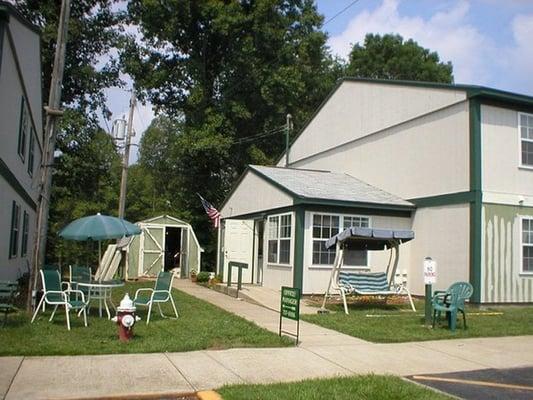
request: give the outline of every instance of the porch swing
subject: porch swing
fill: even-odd
[[[325,295],[319,313],[327,312],[326,303],[332,291],[338,291],[342,297],[345,313],[349,314],[347,305],[346,296],[350,294],[369,296],[385,296],[407,294],[412,310],[416,311],[411,295],[404,282],[396,283],[395,277],[399,259],[399,245],[414,239],[414,232],[407,230],[397,230],[377,229],[358,227],[352,227],[346,229],[325,242],[326,249],[336,248],[336,253],[334,263]],[[355,272],[351,270],[342,270],[346,251],[355,250],[384,250],[389,249],[390,253],[388,264],[385,272]]]

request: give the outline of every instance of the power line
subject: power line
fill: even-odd
[[[238,144],[250,142],[270,136],[277,134],[283,131],[285,129],[283,128],[275,130],[274,131],[266,132],[256,135],[250,137],[246,137],[238,140],[234,142],[234,144]]]
[[[323,27],[335,19],[346,11],[354,5],[360,1],[361,0],[354,0],[348,5],[333,16],[326,21],[323,25]]]
[[[272,129],[272,130],[264,132],[251,136],[243,138],[238,140],[233,143],[234,145],[239,144],[251,142],[253,141],[277,134],[283,131],[283,130],[287,128],[284,126],[280,126],[280,127]]]

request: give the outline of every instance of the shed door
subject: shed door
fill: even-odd
[[[252,283],[253,255],[254,225],[253,220],[228,220],[225,221],[224,238],[224,280],[227,281],[228,271],[228,262],[233,261],[240,262],[248,264],[248,269],[243,270],[242,283]],[[232,282],[237,282],[238,271],[237,268],[233,268],[232,275]]]
[[[142,271],[144,275],[156,275],[163,270],[165,249],[164,236],[164,226],[144,226],[141,239],[141,253]]]

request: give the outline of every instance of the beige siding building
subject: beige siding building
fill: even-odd
[[[34,238],[36,205],[38,200],[38,182],[42,148],[42,96],[40,42],[39,31],[21,17],[11,5],[0,0],[0,135],[2,144],[0,148],[0,199],[2,206],[0,210],[0,279],[16,279],[29,269]]]
[[[476,86],[359,79],[344,79],[337,86],[292,143],[289,152],[289,168],[285,168],[285,155],[276,166],[296,178],[299,170],[327,171],[346,174],[406,203],[402,207],[398,201],[393,208],[378,195],[366,202],[360,200],[361,192],[345,193],[342,203],[335,198],[338,188],[334,183],[324,189],[319,203],[310,201],[309,197],[292,195],[293,202],[280,187],[280,179],[261,179],[256,166],[249,169],[227,199],[222,209],[222,218],[234,225],[248,226],[250,248],[239,256],[253,267],[249,275],[252,282],[278,289],[281,284],[301,287],[304,293],[320,293],[325,289],[333,260],[318,247],[326,234],[334,235],[349,225],[414,230],[416,239],[402,247],[399,270],[407,275],[409,288],[413,293],[422,295],[424,291],[422,268],[424,257],[430,256],[439,262],[437,289],[445,289],[453,282],[461,280],[470,281],[474,287],[474,300],[478,302],[531,302],[533,296],[533,98]],[[291,269],[268,265],[269,240],[276,235],[280,247],[280,221],[270,217],[281,212],[292,214],[289,241]],[[352,267],[373,270],[386,263],[387,254],[368,252]],[[232,257],[232,232],[222,229],[220,244],[220,270]],[[307,179],[307,184],[312,188],[315,183]]]

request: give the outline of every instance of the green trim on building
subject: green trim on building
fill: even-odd
[[[411,212],[416,208],[415,205],[406,205],[386,204],[350,201],[316,198],[303,197],[290,190],[276,181],[252,167],[248,166],[244,173],[241,175],[220,207],[221,211],[245,177],[247,173],[252,173],[269,183],[281,191],[292,197],[293,201],[293,205],[298,206],[298,205],[336,207],[363,209],[385,211]],[[233,215],[223,219],[254,219],[266,213],[270,213],[273,211],[284,211],[292,208],[292,206],[287,206],[276,209],[265,210],[239,215]]]
[[[293,287],[298,287],[301,291],[303,288],[303,280],[304,258],[304,250],[305,224],[305,208],[302,206],[297,206],[295,209],[295,235],[294,252],[293,275]]]
[[[354,207],[343,207],[337,206],[335,207],[323,205],[306,205],[305,210],[311,212],[325,213],[346,214],[360,215],[397,217],[410,218],[414,210],[388,210],[384,209],[378,210],[370,208]]]
[[[451,193],[441,195],[409,199],[409,201],[415,204],[419,208],[446,206],[450,205],[470,203],[475,200],[475,193],[470,191],[461,192]]]
[[[0,174],[7,182],[10,186],[27,204],[31,209],[35,211],[37,209],[37,205],[33,199],[24,188],[20,183],[16,177],[11,171],[5,162],[0,158]]]
[[[472,301],[478,303],[481,301],[481,296],[482,284],[481,286],[482,260],[482,174],[481,119],[481,104],[480,99],[470,99],[469,107],[470,131],[470,190],[473,194],[474,198],[470,205],[470,282],[474,288],[474,292],[472,297]]]
[[[235,219],[245,219],[249,220],[256,219],[262,219],[269,215],[276,214],[293,211],[295,206],[291,205],[287,206],[270,209],[251,213],[237,215],[233,215],[229,217],[223,217],[222,220]]]
[[[399,205],[385,204],[362,202],[356,202],[322,199],[302,197],[297,197],[293,200],[295,205],[319,205],[331,207],[344,207],[361,208],[379,210],[406,211],[410,211],[415,209],[415,206],[407,205]]]
[[[480,103],[484,106],[489,106],[508,109],[511,109],[518,112],[533,113],[533,104],[518,103],[507,101],[507,102],[496,99],[488,98],[482,98]]]

